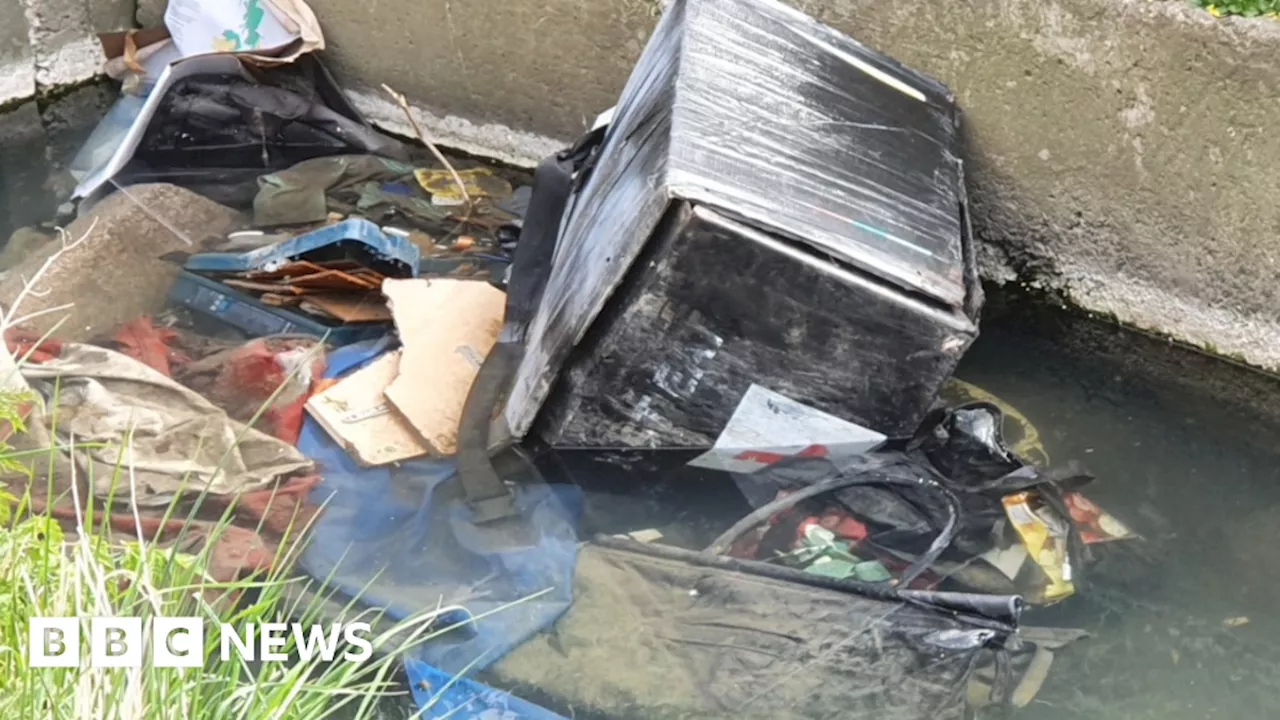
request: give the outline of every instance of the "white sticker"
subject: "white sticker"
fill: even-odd
[[[850,456],[868,452],[888,439],[883,434],[802,404],[764,387],[752,385],[745,394],[711,450],[691,460],[688,465],[739,473],[752,473],[788,456],[796,455],[827,456],[833,455]]]

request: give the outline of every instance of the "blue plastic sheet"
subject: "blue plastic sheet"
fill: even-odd
[[[445,718],[493,720],[565,720],[562,716],[503,691],[465,678],[458,678],[450,684],[452,676],[424,663],[410,659],[404,662],[415,702],[422,711],[422,720],[441,720]]]
[[[581,495],[575,486],[525,485],[517,487],[516,504],[528,530],[521,545],[503,546],[484,528],[473,525],[450,459],[426,459],[377,468],[360,467],[314,420],[306,418],[297,447],[318,464],[323,479],[311,499],[326,506],[299,561],[303,569],[317,579],[325,580],[367,606],[385,608],[390,617],[404,618],[442,606],[463,605],[476,620],[418,647],[412,656],[450,674],[485,667],[557,619],[570,605],[572,573],[577,553],[576,520],[581,511]],[[327,377],[336,377],[367,363],[388,349],[386,340],[340,347],[328,357]],[[468,619],[466,613],[442,619],[447,624]]]

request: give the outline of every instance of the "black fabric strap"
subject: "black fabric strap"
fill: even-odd
[[[533,191],[509,272],[504,323],[497,343],[486,358],[469,392],[460,422],[457,459],[460,482],[477,522],[484,523],[509,517],[515,513],[512,497],[501,477],[494,468],[489,451],[489,431],[497,406],[509,389],[524,353],[525,334],[539,306],[550,275],[561,222],[570,197],[588,175],[604,139],[606,128],[598,128],[582,138],[573,146],[542,161],[535,171]]]

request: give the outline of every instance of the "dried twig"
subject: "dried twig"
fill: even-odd
[[[76,305],[73,303],[67,303],[29,313],[13,320],[8,326],[13,327],[17,327],[40,317],[72,309]]]
[[[42,278],[61,258],[64,254],[81,244],[95,229],[97,222],[96,217],[86,231],[78,238],[74,240],[69,240],[69,236],[65,229],[57,228],[63,246],[49,256],[31,278],[23,277],[23,286],[12,304],[0,318],[0,332],[7,330],[15,325],[15,316],[24,301],[30,296],[40,297],[48,293],[36,290],[36,285]],[[32,316],[16,318],[17,321],[28,321]]]
[[[399,104],[413,130],[421,142],[432,152],[435,157],[449,172],[457,185],[462,196],[469,216],[473,203],[464,183],[460,176],[452,165],[431,140],[427,138],[413,116],[409,105],[405,96],[396,91],[387,84],[383,84],[381,88]]]

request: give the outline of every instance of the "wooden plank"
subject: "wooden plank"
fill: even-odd
[[[334,294],[307,295],[306,302],[316,306],[328,314],[344,322],[385,322],[392,319],[391,310],[387,307],[385,299],[378,295]]]
[[[246,291],[268,293],[280,295],[287,294],[300,295],[309,291],[305,288],[258,281],[230,278],[220,281],[230,287]]]
[[[309,414],[360,464],[367,467],[401,461],[427,454],[428,449],[412,426],[391,407],[384,394],[385,389],[398,375],[401,362],[400,350],[383,355],[367,366],[344,378],[331,387],[309,398],[305,406]]]
[[[457,448],[457,431],[466,398],[483,360],[495,343],[503,321],[506,295],[485,281],[447,279],[387,279],[383,285],[402,344],[402,367],[406,368],[385,391],[386,398],[417,430],[434,454],[453,455]]]
[[[328,269],[343,270],[349,272],[354,270],[367,269],[359,261],[348,258],[322,261],[313,263],[317,268]]]
[[[295,287],[314,289],[359,290],[376,289],[377,285],[372,281],[354,276],[339,270],[324,270],[320,272],[303,276],[287,278],[283,281],[290,286]]]
[[[301,303],[303,298],[297,295],[287,295],[273,293],[265,293],[259,297],[259,300],[265,304],[275,306],[295,306]]]

